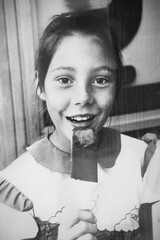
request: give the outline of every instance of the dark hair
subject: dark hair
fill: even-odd
[[[116,38],[116,36],[109,22],[108,16],[106,11],[90,11],[86,12],[73,14],[68,14],[56,15],[45,29],[41,39],[40,40],[39,52],[36,69],[39,75],[38,86],[41,91],[43,90],[45,78],[51,61],[57,49],[63,38],[67,36],[72,36],[76,32],[88,35],[92,35],[96,36],[100,39],[105,49],[105,44],[108,38],[108,33],[110,30],[111,41],[119,70],[122,66],[122,60],[120,52]],[[121,82],[118,75],[117,73],[116,91],[118,93]]]

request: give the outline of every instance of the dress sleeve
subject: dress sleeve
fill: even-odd
[[[145,137],[145,141],[147,141],[148,145],[147,150],[146,148],[145,154],[143,176],[142,195],[141,202],[144,203],[148,202],[149,203],[153,202],[158,201],[160,200],[160,149],[158,145],[156,144],[157,142],[155,135],[149,135],[151,136],[148,135],[146,140],[146,135]]]
[[[0,239],[3,240],[13,240],[30,239],[36,236],[38,230],[37,225],[35,221],[32,217],[30,213],[31,212],[22,212],[12,208],[0,202]]]
[[[143,141],[148,144],[148,145],[145,151],[143,163],[142,168],[142,177],[143,177],[151,160],[156,150],[157,144],[157,138],[155,134],[154,134],[149,133],[145,134],[142,138]]]
[[[160,229],[159,223],[160,215],[160,161],[160,149],[157,143],[157,139],[155,135],[153,134],[146,134],[143,138],[143,140],[149,145],[146,149],[144,158],[143,175],[142,191],[141,200],[141,204],[139,214],[139,220],[141,232],[141,235],[142,239],[148,240],[155,239],[159,239]]]
[[[11,240],[29,239],[40,240],[57,240],[58,230],[59,224],[57,223],[53,224],[48,221],[43,221],[39,218],[34,215],[34,207],[32,202],[15,186],[7,180],[3,178],[0,178],[0,213],[1,211],[0,220],[0,232],[2,240],[4,239]]]
[[[31,211],[29,210],[33,209],[33,205],[32,202],[11,183],[8,181],[2,178],[0,178],[0,202],[1,202],[12,208],[22,212],[27,211]]]
[[[36,222],[33,217],[33,205],[31,201],[11,183],[2,177],[0,180],[0,233],[1,239],[16,240],[24,239],[34,237],[37,235],[38,229]]]

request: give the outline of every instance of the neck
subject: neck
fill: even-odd
[[[50,137],[50,140],[54,145],[56,147],[62,151],[69,153],[70,153],[71,149],[71,143],[65,136],[61,134],[57,134],[57,131],[55,130]]]

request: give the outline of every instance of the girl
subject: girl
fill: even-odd
[[[7,168],[1,172],[1,200],[4,204],[21,211],[27,211],[31,214],[38,226],[36,230],[26,223],[25,232],[33,230],[33,234],[27,234],[25,238],[37,235],[36,239],[80,240],[91,239],[140,239],[139,223],[138,219],[143,185],[144,166],[146,170],[146,162],[144,158],[147,146],[144,142],[121,134],[116,130],[103,127],[110,115],[115,98],[120,88],[122,62],[115,35],[112,28],[101,12],[98,16],[91,12],[56,16],[46,28],[41,39],[37,67],[37,91],[41,99],[46,102],[47,109],[54,126],[54,131],[27,148],[26,152],[16,160]],[[80,131],[93,128],[100,142],[105,145],[105,157],[102,162],[98,158],[101,154],[101,150],[97,152],[97,167],[98,181],[88,181],[71,179],[71,162],[70,158],[72,149],[71,145],[73,132],[77,127]],[[12,240],[14,235],[12,231]]]

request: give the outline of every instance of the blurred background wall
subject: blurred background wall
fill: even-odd
[[[43,125],[43,117],[38,110],[40,103],[36,96],[36,91],[34,81],[34,76],[36,53],[39,39],[44,28],[48,23],[53,15],[62,9],[60,2],[52,0],[0,0],[0,97],[0,169],[2,169],[12,162],[16,157],[25,151],[25,147],[29,145],[37,139],[46,130],[40,130]],[[112,121],[112,125],[127,133],[139,130],[146,131],[153,128],[159,131],[160,123],[160,53],[160,0],[142,0],[142,14],[140,23],[136,34],[132,40],[122,51],[125,63],[127,65],[134,67],[136,73],[134,81],[129,84],[129,87],[124,86],[124,92],[121,101],[121,105],[126,102],[125,108],[119,110],[118,115],[114,114]],[[130,102],[135,97],[135,103]],[[137,109],[132,105],[138,105]]]

